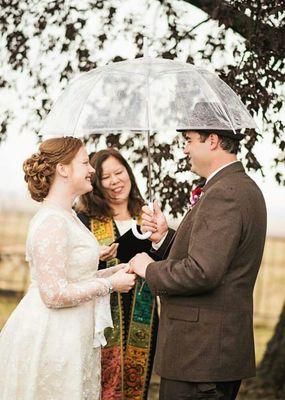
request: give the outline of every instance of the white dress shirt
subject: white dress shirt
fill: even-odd
[[[211,179],[219,172],[230,165],[237,162],[241,162],[239,160],[235,160],[222,166],[209,175],[205,183],[205,186],[209,181]]]
[[[116,225],[119,232],[120,236],[124,235],[128,230],[132,228],[132,219],[124,220],[118,220],[114,219]]]

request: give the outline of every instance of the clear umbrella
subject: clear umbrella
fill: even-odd
[[[72,80],[57,101],[44,121],[41,132],[44,137],[73,136],[80,137],[96,133],[120,133],[124,131],[133,131],[146,134],[148,138],[149,200],[152,201],[151,184],[151,164],[149,146],[151,131],[186,129],[193,130],[197,129],[230,130],[235,134],[242,129],[249,128],[258,128],[244,105],[232,89],[215,74],[206,70],[193,65],[171,60],[161,59],[153,59],[146,56],[130,61],[116,62],[84,73]]]
[[[117,132],[127,130],[143,131],[167,129],[224,129],[236,131],[245,128],[256,128],[255,123],[241,101],[228,85],[212,72],[181,62],[170,60],[143,57],[136,60],[113,63],[82,74],[72,81],[61,95],[48,115],[42,128],[42,134],[47,135],[58,136],[67,135],[82,136],[96,132]],[[207,114],[195,112],[196,103],[208,103],[212,105]]]

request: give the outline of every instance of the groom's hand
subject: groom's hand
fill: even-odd
[[[142,220],[141,229],[143,233],[149,231],[153,232],[149,239],[154,243],[158,243],[166,234],[168,230],[168,225],[166,219],[159,206],[157,201],[155,199],[153,206],[153,211],[147,206],[142,207]]]
[[[154,261],[147,253],[139,253],[130,260],[129,263],[131,272],[133,272],[140,276],[140,277],[145,278],[146,271],[147,267],[150,263]]]

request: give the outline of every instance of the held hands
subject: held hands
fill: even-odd
[[[143,278],[145,278],[146,271],[147,267],[150,263],[154,261],[147,253],[139,253],[131,259],[129,263],[130,265],[130,270],[131,272],[135,272],[138,275]]]
[[[142,219],[141,230],[143,233],[149,231],[153,232],[149,239],[153,242],[157,243],[164,237],[168,230],[168,225],[166,219],[159,206],[157,201],[155,200],[153,204],[153,211],[147,206],[142,207]]]
[[[135,284],[136,280],[136,276],[134,273],[130,272],[130,269],[128,265],[124,266],[120,264],[116,267],[120,268],[119,271],[115,272],[112,276],[108,278],[113,286],[113,290],[115,291],[127,293],[128,291],[132,289]]]
[[[141,276],[139,277],[145,278],[146,271],[147,267],[150,263],[154,261],[147,253],[139,253],[134,257],[130,260],[129,264],[121,264],[117,265],[118,271],[113,274],[109,279],[111,282],[114,291],[123,292],[127,292],[132,289],[136,282],[136,275]]]
[[[116,257],[119,244],[117,243],[113,243],[109,246],[101,246],[100,249],[100,261],[108,261]]]

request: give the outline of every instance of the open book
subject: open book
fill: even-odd
[[[122,263],[128,263],[130,260],[132,258],[138,253],[144,252],[149,253],[149,252],[151,248],[151,241],[147,239],[148,240],[141,240],[136,238],[133,234],[131,229],[130,229],[123,235],[113,242],[120,244],[119,245],[117,253],[117,257],[120,261]]]

